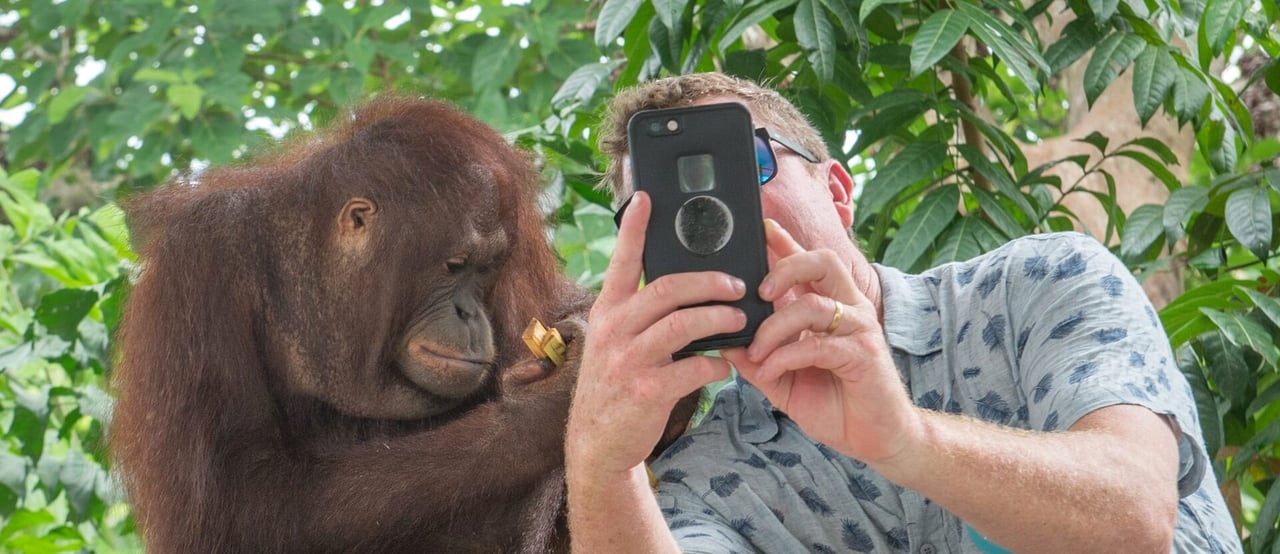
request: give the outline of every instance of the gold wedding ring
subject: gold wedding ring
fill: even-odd
[[[838,328],[842,318],[843,312],[843,305],[840,301],[835,301],[835,310],[831,321],[825,332],[827,334],[831,334]]]

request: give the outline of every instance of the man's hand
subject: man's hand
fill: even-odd
[[[680,399],[708,383],[727,378],[731,369],[724,359],[696,356],[672,362],[670,354],[692,341],[713,334],[736,331],[745,327],[746,317],[739,309],[722,305],[681,308],[711,301],[732,301],[746,293],[742,281],[718,272],[670,274],[639,288],[645,230],[652,205],[645,193],[636,193],[621,223],[617,243],[600,293],[590,313],[583,354],[566,436],[566,478],[569,490],[569,521],[574,550],[591,552],[678,551],[651,493],[643,463],[663,434],[671,409]]]
[[[749,349],[724,350],[723,355],[735,364],[743,376],[761,390],[772,403],[797,423],[809,436],[849,456],[871,463],[889,460],[922,434],[921,416],[908,397],[889,350],[875,307],[855,285],[850,269],[833,252],[825,250],[807,251],[774,221],[766,221],[766,235],[771,257],[778,259],[759,289],[762,299],[775,302],[776,312],[762,323]]]

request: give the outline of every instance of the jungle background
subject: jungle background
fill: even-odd
[[[3,0],[0,4],[0,422],[0,552],[141,551],[128,504],[113,481],[102,441],[110,412],[111,339],[130,280],[139,270],[118,201],[185,172],[248,159],[282,138],[323,125],[346,105],[390,89],[447,99],[496,127],[536,158],[543,176],[548,235],[570,274],[596,287],[613,245],[610,197],[594,188],[601,167],[591,129],[613,92],[655,76],[716,69],[770,83],[803,109],[856,178],[858,240],[872,259],[910,271],[968,258],[1024,234],[1080,228],[1107,242],[1145,284],[1195,395],[1214,467],[1249,553],[1279,552],[1280,374],[1279,258],[1280,146],[1280,10],[1274,0],[484,0],[346,0]]]

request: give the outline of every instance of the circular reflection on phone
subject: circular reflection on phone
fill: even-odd
[[[720,199],[710,196],[700,195],[687,200],[677,213],[675,219],[675,228],[678,239],[687,250],[700,255],[711,255],[722,249],[728,242],[733,233],[733,218],[729,209]]]

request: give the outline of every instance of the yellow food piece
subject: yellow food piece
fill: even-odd
[[[564,357],[566,350],[566,346],[562,337],[556,329],[544,326],[537,318],[533,318],[522,334],[522,338],[534,355],[540,359],[549,359],[557,368],[564,363]]]

